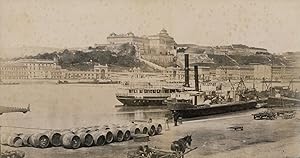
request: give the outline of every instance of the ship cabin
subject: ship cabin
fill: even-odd
[[[168,98],[168,102],[179,103],[195,105],[203,105],[218,104],[222,103],[231,102],[233,101],[233,93],[229,91],[226,93],[225,93],[221,91],[183,91],[185,92],[176,93],[172,93],[170,97]]]
[[[178,87],[170,86],[128,86],[130,87],[125,87],[119,90],[117,93],[118,96],[122,95],[123,96],[168,96],[166,97],[170,96],[171,93],[179,92],[183,91],[182,88]]]
[[[169,96],[168,101],[180,103],[184,103],[196,105],[201,102],[202,104],[204,101],[204,92],[190,91],[184,91],[186,92],[178,93],[172,93],[170,97]]]

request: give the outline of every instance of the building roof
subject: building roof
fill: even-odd
[[[4,67],[2,66],[9,67],[26,67],[24,64],[13,61],[10,61],[6,62],[0,62],[0,66],[1,66]]]
[[[266,51],[268,50],[264,48],[251,47],[248,48],[253,49]]]
[[[50,60],[36,59],[19,59],[21,60],[17,60],[17,62],[22,63],[48,63],[51,64],[56,62],[52,60]]]

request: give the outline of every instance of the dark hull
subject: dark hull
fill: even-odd
[[[120,84],[120,82],[118,81],[80,81],[76,82],[62,81],[58,81],[57,84]]]
[[[165,106],[167,105],[165,101],[168,98],[156,97],[139,98],[129,97],[123,97],[117,96],[117,98],[120,102],[124,104],[124,106]]]
[[[210,115],[227,113],[232,112],[245,110],[252,109],[256,107],[257,103],[256,101],[250,101],[246,102],[240,101],[242,102],[238,102],[223,104],[219,104],[218,106],[204,107],[196,107],[187,103],[168,103],[168,109],[171,110],[176,110],[182,118],[191,118],[195,117],[206,116]]]
[[[269,97],[267,103],[268,101],[268,103],[270,107],[275,106],[285,106],[291,104],[300,105],[300,99],[295,98],[281,97],[278,98],[274,97]]]

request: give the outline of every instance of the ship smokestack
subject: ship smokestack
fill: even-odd
[[[199,86],[198,73],[198,67],[196,64],[194,67],[194,72],[195,86],[195,91],[199,91]]]
[[[190,54],[186,53],[184,55],[185,65],[185,69],[184,67],[185,73],[185,82],[184,86],[187,87],[191,86],[189,84],[189,55]]]
[[[199,87],[198,72],[198,67],[196,64],[194,67],[194,72],[195,86],[195,91],[199,91]],[[197,105],[198,101],[196,100],[198,99],[196,94],[194,97],[194,105]]]

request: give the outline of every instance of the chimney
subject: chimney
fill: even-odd
[[[199,87],[198,72],[198,67],[196,64],[194,67],[194,72],[195,86],[195,91],[199,91]],[[194,98],[194,105],[197,105],[198,101],[197,100],[197,95],[195,95]]]
[[[195,86],[195,91],[199,91],[199,86],[198,73],[198,67],[196,64],[194,67],[194,72]]]
[[[191,86],[189,84],[189,54],[188,53],[184,53],[185,66],[184,71],[185,69],[185,82],[184,86],[187,87]]]

